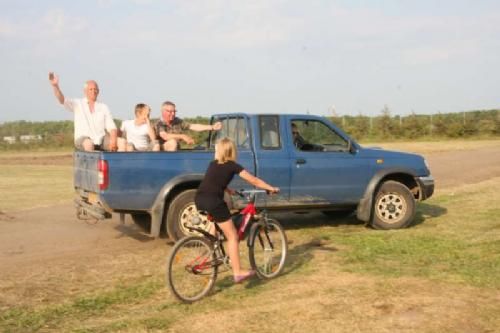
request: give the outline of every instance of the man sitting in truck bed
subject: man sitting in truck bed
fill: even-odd
[[[217,122],[212,125],[198,124],[191,124],[175,116],[177,111],[174,102],[167,101],[162,104],[161,110],[162,112],[162,119],[159,120],[156,125],[156,131],[161,148],[165,151],[176,151],[180,146],[180,141],[190,144],[194,144],[194,139],[188,135],[183,133],[184,131],[189,130],[197,131],[197,132],[214,130],[217,131],[222,128],[222,122]]]

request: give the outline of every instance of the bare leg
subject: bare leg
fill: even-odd
[[[127,142],[125,138],[119,138],[121,137],[117,138],[117,144],[119,153],[120,152],[126,151],[126,146]]]
[[[164,151],[176,151],[177,149],[177,141],[173,139],[171,139],[167,141],[163,144],[163,147]]]
[[[135,151],[133,144],[127,143],[126,147],[126,151],[128,152],[132,152]]]
[[[227,240],[227,244],[228,254],[231,261],[231,264],[234,276],[238,276],[247,274],[250,272],[241,270],[240,262],[239,249],[239,244],[238,235],[235,227],[231,219],[226,221],[218,224],[224,233]]]

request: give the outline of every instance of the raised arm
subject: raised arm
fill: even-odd
[[[254,176],[245,170],[242,170],[239,174],[239,176],[252,185],[257,187],[268,191],[272,193],[277,193],[279,192],[279,188],[271,186],[259,178]]]
[[[53,88],[55,97],[59,102],[60,104],[64,104],[65,98],[62,92],[59,87],[59,77],[55,74],[53,72],[49,72],[49,81]]]

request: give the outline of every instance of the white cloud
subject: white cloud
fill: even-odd
[[[82,17],[68,15],[64,10],[60,9],[52,9],[47,11],[41,20],[41,21],[35,24],[34,28],[40,28],[42,32],[48,35],[48,37],[66,37],[83,32],[88,26],[87,20]]]
[[[293,37],[293,33],[300,24],[299,20],[281,14],[280,6],[282,2],[261,1],[239,2],[219,0],[217,1],[178,1],[175,10],[165,20],[170,23],[164,27],[166,33],[186,46],[199,47],[213,46],[226,48],[251,47],[258,47],[290,41]],[[178,27],[175,32],[171,31],[172,26]]]

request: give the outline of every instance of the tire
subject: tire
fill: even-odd
[[[263,222],[257,222],[251,231],[249,242],[249,259],[251,267],[255,270],[257,275],[262,279],[267,279],[274,278],[283,271],[288,251],[288,241],[284,229],[278,221],[273,219],[267,219],[267,229]]]
[[[175,241],[187,236],[195,235],[199,235],[199,233],[190,231],[187,227],[192,225],[193,216],[199,216],[201,223],[196,225],[197,228],[201,228],[208,231],[210,227],[210,223],[207,221],[206,216],[199,215],[194,202],[194,198],[196,193],[196,189],[192,189],[181,192],[177,195],[171,203],[168,210],[166,223],[167,227],[168,236]]]
[[[322,211],[323,214],[328,217],[334,219],[338,219],[345,218],[353,214],[354,210],[352,209],[346,209],[344,210],[326,211]]]
[[[385,181],[380,187],[374,199],[371,224],[374,229],[397,229],[406,227],[411,224],[414,218],[416,210],[416,205],[414,197],[408,188],[401,183],[394,181]]]
[[[215,256],[212,243],[205,237],[191,236],[183,239],[177,242],[172,249],[167,262],[167,270],[166,274],[168,287],[174,296],[181,301],[187,303],[192,303],[202,298],[210,292],[214,285],[217,277],[217,266],[211,264],[215,261]]]

